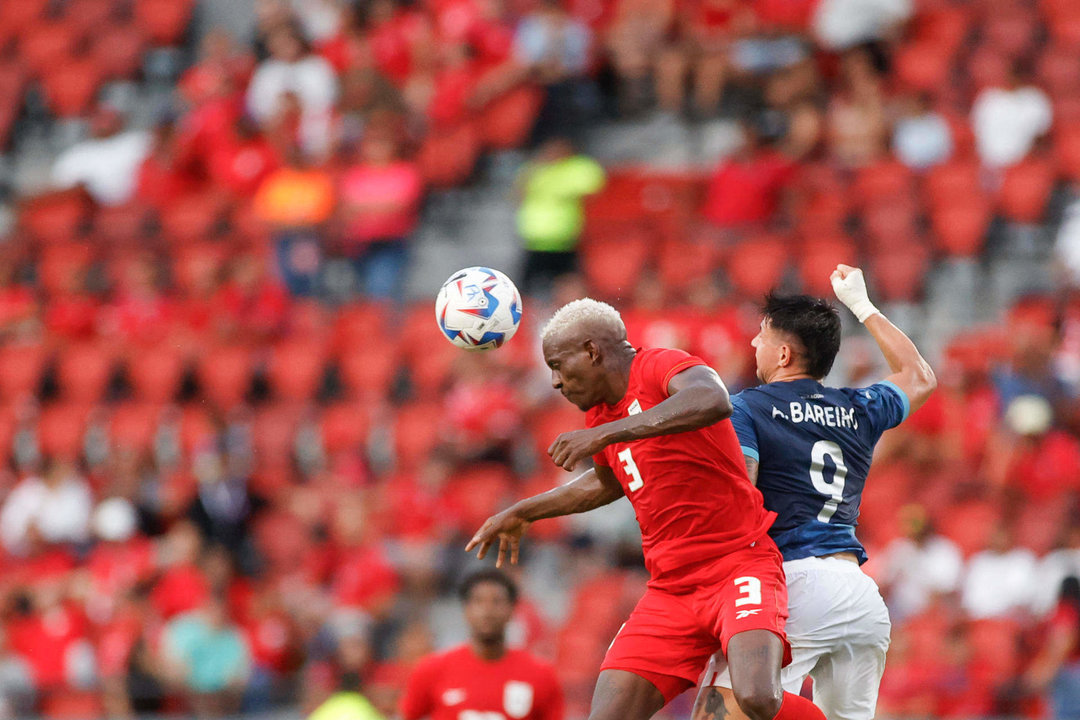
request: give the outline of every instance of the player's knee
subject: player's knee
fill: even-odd
[[[781,687],[763,684],[733,689],[736,701],[743,713],[751,720],[773,720],[779,712],[783,701],[783,691]]]

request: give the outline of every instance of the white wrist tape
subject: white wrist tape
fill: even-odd
[[[880,312],[876,307],[869,299],[865,297],[852,303],[849,308],[856,317],[860,323],[864,323],[871,316]]]

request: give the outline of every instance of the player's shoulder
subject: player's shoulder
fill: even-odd
[[[508,655],[511,662],[520,668],[528,670],[538,676],[555,678],[556,673],[554,664],[534,654],[522,649],[513,649],[508,651]]]
[[[437,672],[446,667],[460,662],[469,656],[470,650],[467,644],[462,644],[429,654],[417,662],[416,668],[416,672]]]

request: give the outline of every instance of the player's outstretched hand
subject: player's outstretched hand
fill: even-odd
[[[588,428],[562,433],[558,436],[549,447],[547,451],[554,463],[568,471],[572,471],[580,461],[590,458],[606,446],[597,428]]]
[[[860,322],[864,322],[871,316],[879,312],[869,299],[864,276],[861,269],[840,263],[830,276],[831,284],[838,299],[851,310]]]
[[[465,548],[466,552],[471,552],[474,548],[478,548],[477,559],[483,559],[496,539],[499,543],[496,567],[502,567],[508,553],[511,565],[518,563],[521,538],[531,523],[518,516],[511,508],[489,518],[474,535]]]

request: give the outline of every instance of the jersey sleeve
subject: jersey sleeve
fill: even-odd
[[[883,381],[856,391],[856,398],[863,406],[869,416],[871,424],[876,434],[880,435],[884,431],[897,426],[908,417],[910,410],[910,402],[903,390],[890,381]]]
[[[733,412],[731,418],[744,457],[756,461],[760,459],[758,440],[755,425],[750,412],[750,407],[740,393],[732,397]]]
[[[644,379],[662,389],[662,395],[669,396],[668,386],[672,378],[687,369],[699,365],[706,365],[705,361],[682,350],[674,349],[657,349],[644,351],[642,370]]]
[[[430,658],[418,664],[410,675],[399,703],[399,713],[402,720],[418,720],[430,716],[434,708],[432,700],[432,685],[435,675],[434,659]]]

